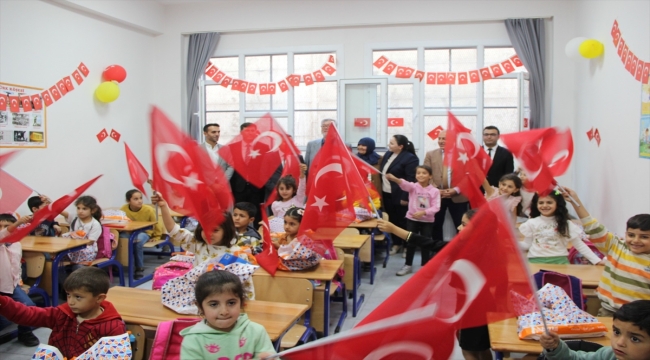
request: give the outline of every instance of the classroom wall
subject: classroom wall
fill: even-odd
[[[47,149],[26,149],[8,164],[4,169],[32,188],[55,199],[69,192],[86,181],[100,174],[104,174],[87,193],[98,198],[101,207],[122,205],[124,193],[132,187],[126,167],[123,141],[127,142],[138,157],[148,162],[150,150],[148,115],[154,85],[151,80],[155,75],[150,65],[155,61],[153,36],[124,26],[124,24],[63,6],[59,3],[42,1],[0,1],[0,81],[36,87],[49,87],[65,76],[69,76],[82,60],[90,71],[89,76],[71,92],[47,109]],[[111,64],[121,64],[127,71],[127,79],[120,85],[121,95],[114,103],[99,104],[94,98],[94,90],[100,84],[102,69]],[[109,138],[100,144],[95,136],[104,127],[109,133],[114,127],[122,136],[120,144]],[[140,11],[140,19],[151,12]],[[21,213],[28,213],[26,205]],[[8,149],[1,149],[0,153],[5,153]],[[112,16],[120,16],[116,11]]]
[[[574,135],[576,150],[573,165],[575,176],[575,186],[589,210],[607,226],[619,234],[624,234],[626,220],[637,213],[650,213],[650,159],[639,158],[638,146],[641,106],[641,84],[626,71],[614,47],[610,33],[614,19],[618,21],[623,38],[638,57],[646,62],[650,61],[650,1],[596,1],[584,0],[577,4],[577,30],[574,36],[592,37],[605,43],[605,54],[601,59],[571,63],[575,75],[566,80],[576,84],[576,91],[571,98],[576,104]],[[599,148],[595,141],[589,142],[586,133],[592,126],[599,129],[602,140]]]

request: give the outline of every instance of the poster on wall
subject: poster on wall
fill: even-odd
[[[46,129],[46,113],[45,106],[40,98],[40,94],[43,89],[21,85],[0,82],[0,148],[46,148],[47,144]]]
[[[639,151],[639,156],[642,158],[646,158],[650,159],[650,84],[643,84],[642,87],[642,107],[640,123]]]

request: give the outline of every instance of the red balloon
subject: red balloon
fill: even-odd
[[[121,83],[126,77],[126,71],[122,66],[118,65],[110,65],[103,71],[102,76],[104,80],[109,81],[115,81],[119,83]]]

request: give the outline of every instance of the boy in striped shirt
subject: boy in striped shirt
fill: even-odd
[[[601,307],[598,312],[598,316],[611,316],[624,304],[637,300],[650,300],[650,214],[639,214],[628,219],[626,229],[626,237],[622,239],[610,232],[594,218],[592,218],[581,202],[576,193],[572,189],[564,188],[567,202],[571,202],[584,227],[585,232],[597,248],[606,255],[608,261],[606,265],[598,287],[598,296],[601,301]],[[574,202],[569,198],[573,198]]]

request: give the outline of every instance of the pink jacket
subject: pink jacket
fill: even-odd
[[[438,189],[430,185],[424,188],[418,183],[412,183],[401,179],[399,186],[401,189],[409,193],[408,212],[407,210],[406,218],[414,221],[433,223],[435,214],[440,210],[440,193]],[[418,219],[413,218],[413,214],[420,210],[425,210],[425,215]]]

